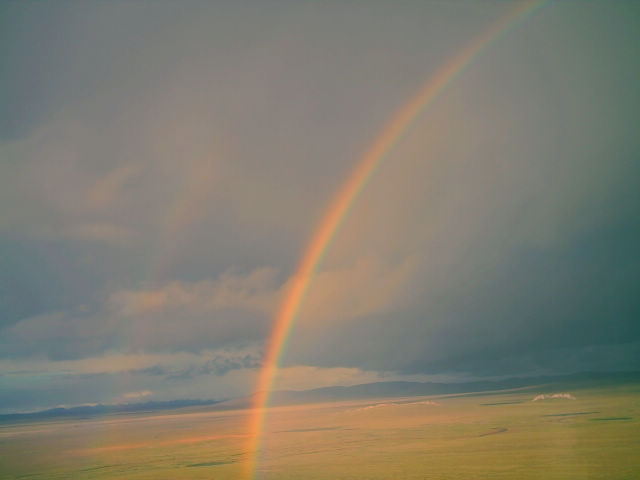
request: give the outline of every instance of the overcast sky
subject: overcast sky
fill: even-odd
[[[62,405],[239,396],[253,391],[272,317],[316,222],[339,186],[389,119],[440,67],[514,5],[501,1],[349,2],[66,2],[2,2],[0,20],[0,412],[19,411]],[[640,369],[640,60],[639,2],[555,2],[535,13],[484,52],[418,120],[390,154],[352,210],[315,278],[285,353],[278,388],[304,388],[392,379],[463,379],[490,376]]]

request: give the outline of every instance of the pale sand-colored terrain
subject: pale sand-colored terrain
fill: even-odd
[[[531,391],[480,395],[407,398],[346,402],[274,408],[270,416],[257,478],[274,479],[465,479],[477,478],[498,479],[640,478],[640,397],[638,387],[627,387],[573,391],[576,399],[560,398],[532,402]],[[4,478],[61,479],[239,479],[246,456],[246,410],[221,411],[201,409],[155,414],[115,415],[99,419],[43,421],[19,424],[0,424],[0,476]]]

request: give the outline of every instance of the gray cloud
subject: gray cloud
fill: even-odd
[[[259,368],[262,364],[261,358],[257,356],[246,354],[247,355],[231,357],[219,356],[207,361],[204,364],[191,366],[180,371],[167,371],[166,376],[167,380],[194,378],[194,376],[211,375],[222,376],[233,370],[246,369],[252,369]]]
[[[49,358],[58,360],[88,357],[115,350],[127,352],[147,351],[152,352],[196,352],[207,349],[243,345],[261,340],[268,331],[270,315],[279,296],[274,280],[275,272],[270,269],[258,269],[248,275],[225,273],[218,279],[193,283],[175,282],[159,288],[139,291],[119,291],[114,293],[93,312],[85,308],[28,317],[5,329],[0,343],[2,350],[0,357],[21,357],[46,354]]]

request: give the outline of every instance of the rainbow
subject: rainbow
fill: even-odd
[[[275,318],[271,335],[268,341],[263,365],[259,377],[248,429],[249,434],[248,457],[246,464],[246,478],[252,478],[256,472],[261,437],[271,390],[277,373],[278,366],[296,318],[315,273],[351,208],[387,155],[402,138],[416,118],[467,68],[489,46],[502,37],[534,12],[550,2],[549,0],[522,3],[497,20],[493,26],[463,49],[440,69],[424,85],[393,117],[359,161],[346,181],[333,198],[317,226],[306,248]]]

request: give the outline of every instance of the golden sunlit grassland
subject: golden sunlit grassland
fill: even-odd
[[[474,478],[499,479],[640,478],[640,386],[627,386],[571,391],[577,400],[557,399],[532,402],[536,389],[497,394],[402,398],[274,408],[269,421],[258,478],[273,479],[467,479]],[[239,479],[246,456],[245,411],[191,410],[159,414],[115,415],[99,419],[43,421],[0,425],[0,478],[83,479]]]

